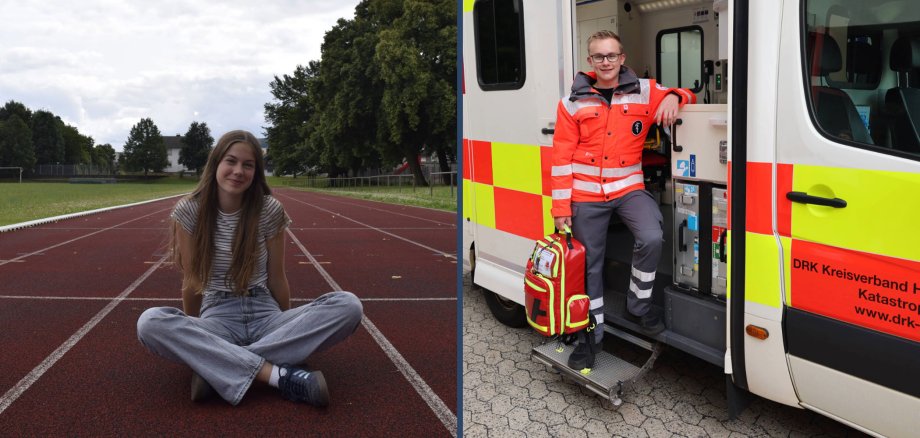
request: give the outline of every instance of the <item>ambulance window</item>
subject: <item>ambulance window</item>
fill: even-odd
[[[823,136],[843,144],[912,159],[920,159],[920,80],[920,32],[920,8],[911,7],[911,3],[897,0],[879,0],[871,2],[860,0],[806,0],[802,18],[805,30],[802,36],[802,47],[806,97],[813,124]]]
[[[475,3],[473,11],[478,83],[483,90],[504,90],[521,88],[524,83],[524,60],[523,17],[521,0],[480,0]]]
[[[659,31],[656,42],[658,82],[666,86],[688,88],[698,91],[701,87],[703,54],[702,50],[703,44],[703,32],[701,27],[696,26],[681,28]]]

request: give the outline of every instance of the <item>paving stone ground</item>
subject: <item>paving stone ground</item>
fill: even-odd
[[[607,401],[563,378],[554,371],[530,358],[530,350],[544,339],[528,328],[516,329],[507,327],[493,318],[478,287],[472,289],[468,273],[464,278],[463,305],[463,436],[468,438],[489,437],[726,437],[864,437],[863,433],[813,412],[783,405],[763,399],[756,399],[736,420],[728,420],[724,375],[720,368],[672,348],[666,348],[656,362],[655,367],[624,396],[622,405],[616,409]],[[638,355],[634,347],[620,340],[608,341],[606,347],[618,353]]]

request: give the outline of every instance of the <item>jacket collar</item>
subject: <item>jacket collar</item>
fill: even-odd
[[[596,74],[593,72],[578,72],[572,85],[570,100],[573,101],[592,95],[596,95],[601,94],[592,87],[597,81]],[[614,90],[614,94],[635,94],[640,92],[639,80],[636,74],[630,69],[624,65],[620,69],[618,80],[618,85]]]

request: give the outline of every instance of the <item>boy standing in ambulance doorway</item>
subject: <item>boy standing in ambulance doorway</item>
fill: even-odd
[[[591,300],[590,308],[592,323],[580,336],[567,364],[573,369],[593,368],[596,353],[600,350],[604,330],[603,265],[608,227],[612,214],[616,213],[635,237],[630,283],[627,294],[627,310],[636,318],[645,334],[654,336],[665,329],[662,318],[651,306],[654,281],[663,243],[662,216],[655,199],[645,190],[641,159],[646,134],[653,122],[667,127],[675,123],[681,105],[695,102],[695,95],[686,89],[664,87],[651,79],[639,79],[633,70],[625,66],[626,57],[619,36],[609,31],[599,31],[588,38],[588,62],[594,71],[577,73],[569,96],[563,97],[558,104],[552,155],[552,214],[557,229],[570,225],[574,235],[586,248],[586,291]]]

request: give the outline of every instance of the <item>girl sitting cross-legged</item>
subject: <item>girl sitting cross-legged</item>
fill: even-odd
[[[284,267],[285,231],[290,221],[280,202],[273,197],[264,175],[264,162],[258,140],[247,131],[231,131],[222,136],[210,154],[199,183],[194,192],[178,201],[171,215],[170,249],[174,263],[181,270],[183,310],[171,307],[154,307],[143,312],[137,323],[138,337],[143,345],[157,355],[188,365],[192,370],[192,399],[198,401],[213,391],[233,405],[238,404],[255,379],[280,389],[283,398],[325,407],[330,400],[323,372],[303,370],[295,366],[312,354],[342,341],[354,332],[362,319],[362,303],[350,292],[330,292],[301,307],[291,308],[289,286]]]

